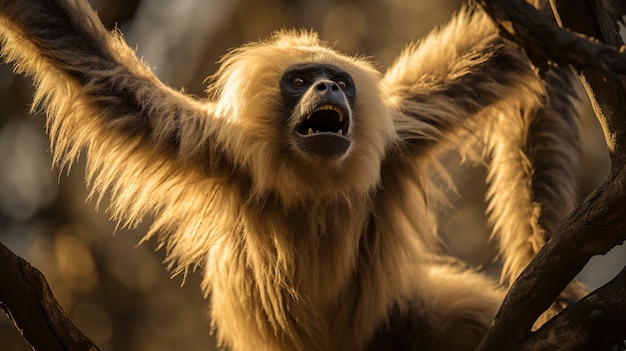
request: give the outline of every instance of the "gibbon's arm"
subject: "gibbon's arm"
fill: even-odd
[[[54,161],[59,166],[70,166],[84,147],[87,152],[87,175],[93,196],[100,198],[107,189],[114,195],[111,210],[113,218],[133,224],[145,214],[172,200],[164,197],[180,196],[181,189],[176,189],[177,179],[193,182],[194,174],[217,177],[227,173],[229,165],[225,160],[218,141],[218,131],[223,123],[213,117],[213,104],[200,102],[165,86],[138,59],[119,34],[113,34],[106,30],[95,13],[84,0],[0,0],[0,48],[4,59],[13,63],[17,72],[33,76],[36,90],[34,107],[45,107]]]
[[[395,118],[396,128],[404,145],[416,153],[421,153],[439,145],[449,132],[454,132],[464,125],[469,117],[497,103],[504,105],[515,95],[515,106],[534,104],[544,88],[519,49],[503,41],[490,19],[480,10],[466,7],[460,10],[450,23],[421,40],[408,46],[384,75],[391,101],[401,111]],[[528,100],[521,102],[522,97]],[[486,128],[481,124],[480,129]]]
[[[573,73],[567,69],[551,69],[542,79],[532,71],[530,63],[520,50],[500,38],[491,20],[481,10],[465,8],[446,26],[406,49],[388,71],[385,78],[391,92],[390,101],[398,106],[399,112],[395,119],[396,129],[407,152],[397,156],[400,162],[415,162],[413,158],[437,146],[451,134],[457,132],[469,137],[466,131],[482,139],[482,149],[489,154],[488,177],[489,182],[488,207],[489,217],[503,261],[502,281],[511,284],[539,250],[564,216],[572,209],[576,199],[576,178],[579,171],[579,141],[578,134],[579,108]],[[583,292],[573,285],[561,298],[575,301]],[[464,150],[464,142],[452,139],[452,143]]]

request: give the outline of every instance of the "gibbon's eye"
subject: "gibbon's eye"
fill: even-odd
[[[339,87],[342,91],[346,89],[348,87],[347,83],[343,80],[339,79],[340,80],[336,80],[335,82]]]
[[[296,77],[292,79],[290,83],[293,87],[300,88],[304,87],[306,84],[305,80],[299,77]]]

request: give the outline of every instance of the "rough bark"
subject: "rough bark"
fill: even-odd
[[[9,318],[34,350],[57,351],[92,351],[101,350],[93,342],[74,326],[54,297],[42,273],[23,259],[17,256],[0,242],[0,296],[0,306],[7,314]]]

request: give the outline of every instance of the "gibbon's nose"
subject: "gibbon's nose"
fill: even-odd
[[[343,96],[343,92],[337,83],[331,80],[322,80],[315,83],[314,87],[320,96],[326,96],[330,98],[340,98]]]

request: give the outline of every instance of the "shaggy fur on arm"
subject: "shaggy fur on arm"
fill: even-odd
[[[501,39],[490,20],[480,11],[465,9],[459,12],[449,24],[406,49],[387,72],[388,90],[402,113],[396,115],[394,119],[402,144],[399,162],[406,164],[414,162],[413,158],[445,143],[452,145],[463,153],[473,153],[476,144],[467,142],[462,139],[478,140],[479,156],[487,162],[489,187],[487,198],[489,202],[488,214],[503,262],[502,281],[511,284],[545,242],[547,236],[574,205],[576,191],[575,186],[579,169],[579,145],[578,126],[580,110],[574,81],[575,75],[567,69],[554,69],[546,73],[543,79],[532,70],[525,55],[517,48]],[[578,291],[573,298],[581,297]]]
[[[87,152],[87,179],[93,196],[98,204],[105,193],[110,190],[113,200],[108,209],[113,218],[129,226],[134,226],[149,214],[161,213],[161,221],[157,221],[148,235],[158,232],[171,232],[195,225],[205,211],[207,200],[223,180],[228,178],[233,168],[218,140],[229,128],[213,117],[214,104],[195,100],[166,86],[158,80],[125,43],[120,33],[111,33],[105,29],[96,14],[85,1],[0,1],[0,34],[3,58],[13,63],[17,72],[33,76],[36,89],[33,109],[44,108],[54,161],[58,167],[70,167],[83,149]],[[183,267],[197,262],[204,253],[191,253],[191,247],[181,247],[192,256],[182,261],[172,257],[172,266]],[[169,242],[169,251],[173,252],[183,242]],[[206,182],[207,175],[215,180]],[[195,240],[207,239],[202,235]]]

